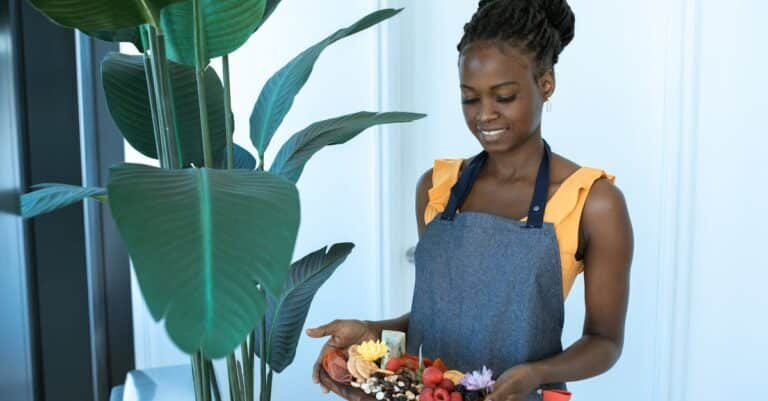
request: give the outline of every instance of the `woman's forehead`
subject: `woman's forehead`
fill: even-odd
[[[532,62],[530,54],[512,46],[495,44],[486,42],[471,45],[465,48],[459,59],[459,71],[462,84],[473,86],[470,82],[484,83],[514,80],[519,81],[531,74]]]

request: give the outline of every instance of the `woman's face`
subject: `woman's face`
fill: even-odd
[[[518,48],[503,44],[501,48],[492,42],[477,42],[466,47],[460,56],[459,65],[462,105],[466,124],[487,152],[502,152],[517,147],[540,130],[542,105],[554,90],[554,78],[550,70],[537,79],[534,76],[534,56],[526,52],[522,52]]]

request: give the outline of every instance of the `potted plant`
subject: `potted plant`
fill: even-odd
[[[273,374],[280,372],[293,361],[298,340],[314,294],[351,252],[354,244],[342,243],[322,248],[291,263],[300,217],[299,195],[295,185],[310,157],[325,146],[345,143],[369,127],[384,124],[411,122],[425,115],[401,112],[359,112],[317,122],[292,135],[281,147],[273,161],[265,161],[265,151],[325,47],[396,15],[401,10],[387,9],[379,10],[328,36],[298,55],[270,78],[259,95],[250,118],[250,138],[258,154],[254,156],[233,142],[233,119],[231,109],[228,55],[246,42],[270,16],[281,0],[71,0],[63,7],[60,0],[29,0],[35,8],[60,25],[75,28],[99,39],[133,43],[142,55],[108,54],[103,61],[101,70],[108,107],[122,135],[139,152],[159,160],[160,168],[135,164],[121,164],[111,167],[107,188],[80,187],[64,184],[39,184],[21,198],[21,215],[30,218],[90,198],[108,203],[133,262],[143,297],[155,321],[164,320],[166,331],[175,344],[191,357],[196,400],[220,399],[211,359],[227,357],[230,400],[249,401],[254,399],[255,359],[260,359],[260,400],[269,401]],[[209,64],[211,59],[222,57],[223,81]]]

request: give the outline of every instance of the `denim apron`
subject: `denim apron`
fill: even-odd
[[[416,267],[415,286],[406,340],[408,353],[417,355],[421,344],[425,356],[441,358],[449,369],[456,369],[466,373],[480,369],[484,365],[493,370],[494,380],[508,369],[522,363],[547,358],[562,352],[561,337],[564,318],[561,265],[558,245],[553,224],[542,222],[548,194],[550,148],[544,141],[544,152],[538,172],[532,202],[525,222],[486,213],[468,211],[458,212],[489,156],[484,151],[477,155],[463,171],[453,188],[445,210],[428,224],[417,245],[415,256]],[[541,400],[540,393],[536,391],[527,396],[526,401]],[[541,386],[547,388],[565,389],[563,382]]]

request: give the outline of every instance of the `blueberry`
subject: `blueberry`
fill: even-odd
[[[472,390],[470,391],[466,391],[464,394],[464,398],[463,396],[464,401],[482,401],[484,398],[482,391]]]

